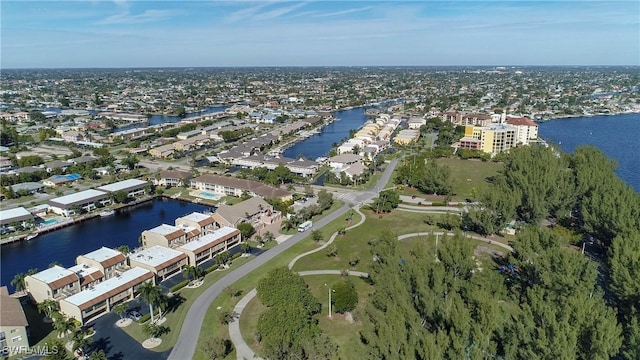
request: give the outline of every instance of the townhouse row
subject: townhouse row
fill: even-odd
[[[194,212],[175,220],[175,226],[164,224],[142,232],[143,249],[126,255],[116,250],[104,247],[76,258],[76,265],[66,268],[56,265],[25,278],[25,287],[31,298],[38,303],[47,300],[57,300],[61,312],[83,323],[93,320],[110,311],[115,305],[134,299],[139,293],[140,286],[147,282],[157,284],[179,273],[188,265],[196,266],[214,258],[218,254],[241,244],[241,234],[238,229],[221,224],[211,215]]]

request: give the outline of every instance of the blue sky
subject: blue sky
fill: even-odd
[[[298,2],[276,1],[114,1],[96,0],[59,1],[1,0],[0,5],[1,27],[0,64],[2,68],[253,66],[416,65],[640,65],[640,1],[403,1],[316,1]]]

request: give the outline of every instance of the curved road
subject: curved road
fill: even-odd
[[[247,263],[232,271],[204,291],[195,301],[190,308],[184,320],[178,339],[171,352],[168,359],[177,360],[192,359],[195,353],[198,339],[206,313],[212,302],[222,293],[224,289],[296,244],[309,235],[308,231],[294,235],[284,242],[269,250]],[[383,189],[389,180],[399,160],[393,159],[388,165],[374,188],[366,191],[353,192],[353,204],[362,203],[376,197],[379,191]],[[346,204],[334,212],[314,223],[314,227],[323,227],[348,212],[350,208],[349,204]]]

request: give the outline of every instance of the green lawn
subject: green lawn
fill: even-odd
[[[368,219],[362,225],[346,232],[345,236],[338,236],[330,247],[334,244],[338,251],[337,257],[328,257],[325,250],[307,256],[296,263],[294,270],[299,271],[319,269],[334,269],[338,270],[347,269],[362,271],[366,271],[372,260],[372,256],[369,250],[368,242],[372,239],[381,234],[383,230],[391,231],[395,236],[415,232],[425,232],[439,230],[434,226],[430,226],[424,223],[425,214],[399,211],[397,210],[385,215],[377,215],[369,210],[362,210]],[[333,232],[340,228],[350,226],[343,219],[328,225],[321,230],[327,241]],[[352,257],[359,257],[359,263],[353,267],[347,264]],[[358,219],[353,218],[352,224],[357,223]],[[432,215],[437,219],[438,215]]]
[[[480,160],[466,160],[455,158],[443,158],[435,160],[440,164],[449,166],[451,170],[451,183],[454,193],[453,198],[458,199],[465,199],[469,197],[473,188],[478,187],[485,182],[488,177],[495,175],[503,168],[503,164],[494,162],[484,162]]]
[[[487,178],[497,174],[503,167],[503,163],[489,162],[485,162],[475,159],[467,160],[456,158],[442,158],[434,160],[439,164],[448,166],[451,170],[451,176],[450,180],[453,190],[452,200],[460,201],[469,198],[474,187],[478,188],[485,183]],[[423,194],[416,189],[412,189],[404,186],[399,192],[400,194],[410,196],[414,195],[422,197],[430,201],[443,201],[445,196],[436,196]],[[394,182],[395,174],[391,177],[385,188],[393,187],[397,186]]]

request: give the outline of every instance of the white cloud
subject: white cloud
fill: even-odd
[[[294,11],[308,4],[304,2],[302,3],[297,3],[293,5],[279,8],[268,11],[254,16],[254,19],[259,20],[267,20],[274,19]]]
[[[113,24],[133,24],[153,22],[163,20],[177,15],[176,11],[172,10],[157,10],[151,9],[139,14],[130,14],[129,12],[125,12],[118,14],[110,16],[96,23],[104,25]]]
[[[372,6],[367,6],[365,7],[355,8],[339,11],[334,12],[315,15],[315,17],[329,17],[338,16],[360,12],[369,10],[373,8]]]

